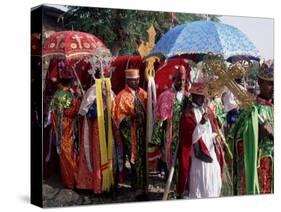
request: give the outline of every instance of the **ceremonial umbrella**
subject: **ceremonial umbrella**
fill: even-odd
[[[245,34],[238,29],[230,25],[215,22],[211,21],[196,21],[190,23],[179,25],[173,28],[165,34],[160,39],[152,50],[150,55],[161,55],[165,57],[165,58],[169,58],[181,55],[198,55],[197,62],[204,55],[210,52],[214,54],[221,54],[226,59],[239,55],[255,57],[255,58],[259,57],[259,52],[255,46],[248,38]]]
[[[77,81],[81,89],[82,87],[80,81],[76,73],[75,67],[81,60],[86,59],[92,59],[88,61],[90,61],[92,65],[92,69],[94,70],[101,67],[105,67],[109,65],[112,59],[111,54],[109,50],[103,43],[100,39],[93,35],[88,33],[76,31],[63,31],[59,32],[54,33],[44,41],[43,48],[43,58],[49,58],[63,59],[69,63]]]
[[[84,60],[91,63],[91,69],[87,72],[94,77],[96,69],[100,69],[100,73],[103,74],[103,70],[108,67],[109,67],[112,61],[112,57],[109,50],[103,43],[100,39],[93,35],[88,33],[76,31],[62,31],[60,32],[56,32],[51,35],[44,41],[43,46],[43,58],[47,60],[50,59],[58,59],[58,63],[60,63],[60,67],[67,72],[73,73],[79,86],[81,90],[82,94],[84,94],[84,90],[79,78],[76,72],[79,67],[79,63]],[[85,154],[88,168],[91,170],[89,144],[86,140],[84,143]],[[84,119],[84,123],[88,122],[85,122],[86,116]],[[85,129],[87,128],[85,124]],[[68,74],[63,75],[67,76]],[[83,71],[82,69],[79,70]],[[84,64],[81,65],[84,66]],[[67,66],[67,68],[64,67]]]
[[[164,91],[167,89],[172,87],[173,80],[172,79],[175,66],[179,66],[182,65],[186,68],[188,79],[189,81],[189,77],[190,67],[185,58],[174,58],[174,59],[166,60],[163,62],[161,62],[159,66],[155,75],[155,79],[157,96],[158,96]],[[186,86],[186,90],[188,90],[187,88]]]
[[[53,33],[50,37],[45,40],[43,47],[43,57],[50,56],[60,56],[68,59],[83,56],[90,56],[98,50],[96,49],[102,49],[105,51],[109,52],[109,51],[106,46],[102,43],[100,39],[93,35],[88,33],[76,31],[60,31],[62,32],[57,32]]]
[[[230,62],[243,58],[243,60],[247,59],[251,60],[254,59],[258,60],[259,52],[253,43],[248,38],[245,34],[235,27],[225,24],[209,21],[197,21],[189,23],[182,24],[175,27],[170,30],[160,38],[150,53],[149,56],[157,55],[165,58],[166,61],[172,61],[179,58],[193,60],[194,62],[198,62],[202,60],[204,56],[210,52],[214,54],[218,54],[223,55],[224,58]],[[159,88],[157,92],[168,86],[172,83],[169,76],[163,71],[166,69],[161,69],[156,72],[156,82]],[[170,83],[164,83],[163,78]],[[163,80],[157,80],[158,78]]]

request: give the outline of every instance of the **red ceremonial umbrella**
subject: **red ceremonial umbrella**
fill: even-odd
[[[88,33],[76,31],[60,31],[62,32],[57,32],[53,34],[45,40],[43,47],[43,57],[50,56],[57,56],[62,57],[67,59],[71,58],[75,58],[83,56],[92,56],[98,50],[102,50],[110,54],[109,49],[104,45],[100,39],[93,35]]]
[[[112,57],[110,51],[103,43],[100,39],[93,35],[88,33],[76,31],[63,31],[59,32],[54,33],[44,41],[43,48],[43,58],[64,60],[66,63],[66,67],[71,67],[71,71],[73,71],[74,76],[83,92],[82,86],[79,78],[76,72],[76,65],[85,59],[90,61],[93,69],[95,70],[101,67],[107,67],[111,63]]]
[[[176,65],[178,65],[176,66],[183,65],[187,70],[187,78],[189,78],[189,74],[190,68],[188,63],[186,63],[184,58],[173,58],[162,62],[163,63],[160,63],[159,67],[156,71],[155,79],[157,95],[158,96],[164,91],[167,89],[168,89],[172,87],[173,80],[172,82],[173,70]]]

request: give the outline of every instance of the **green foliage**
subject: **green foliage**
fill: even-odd
[[[259,71],[259,62],[255,61],[253,61],[250,66],[249,69],[249,74],[248,78],[252,80],[256,81],[258,77],[257,78]]]
[[[142,40],[147,41],[147,35],[146,30],[153,24],[157,33],[156,37],[156,41],[170,29],[175,26],[175,25],[200,20],[205,20],[206,16],[199,14],[176,13],[133,10],[114,9],[100,8],[78,7],[69,7],[69,9],[64,16],[65,24],[66,29],[88,32],[93,34],[100,38],[105,43],[115,56],[120,55],[128,55],[137,54],[136,49]],[[215,16],[209,16],[209,20],[218,21],[220,20]]]

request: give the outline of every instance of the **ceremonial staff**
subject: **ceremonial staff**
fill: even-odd
[[[148,82],[147,90],[148,96],[147,105],[146,132],[146,189],[145,189],[147,194],[148,190],[148,185],[147,187],[148,181],[148,144],[151,140],[153,128],[154,120],[154,114],[153,112],[156,105],[156,88],[154,79],[155,75],[154,64],[157,61],[159,61],[159,57],[153,56],[145,58],[154,46],[155,42],[155,37],[156,33],[154,27],[152,26],[147,30],[148,36],[148,41],[144,44],[143,40],[137,50],[139,53],[142,59],[146,62],[145,77]]]

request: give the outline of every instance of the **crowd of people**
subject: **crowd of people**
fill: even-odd
[[[126,84],[124,89],[116,94],[112,91],[110,77],[110,73],[96,73],[95,83],[83,94],[73,90],[73,77],[60,78],[57,89],[47,107],[48,115],[45,122],[45,129],[53,128],[47,131],[58,153],[61,181],[66,188],[90,190],[97,194],[111,191],[118,188],[118,183],[123,183],[125,178],[129,175],[131,189],[135,191],[136,197],[146,198],[148,190],[148,148],[155,148],[159,150],[160,156],[155,158],[158,165],[156,169],[167,181],[172,168],[175,169],[169,191],[174,191],[175,198],[198,198],[217,197],[225,195],[235,195],[273,193],[273,161],[274,156],[273,107],[273,64],[263,63],[260,67],[258,78],[259,92],[256,96],[252,108],[240,108],[235,100],[235,96],[227,87],[220,96],[208,97],[206,82],[192,82],[186,91],[187,71],[183,65],[173,67],[172,87],[167,89],[158,96],[156,106],[154,110],[154,124],[152,132],[152,139],[146,144],[146,124],[147,92],[139,86],[140,73],[138,69],[125,69]],[[223,192],[227,186],[229,190],[227,194]]]

